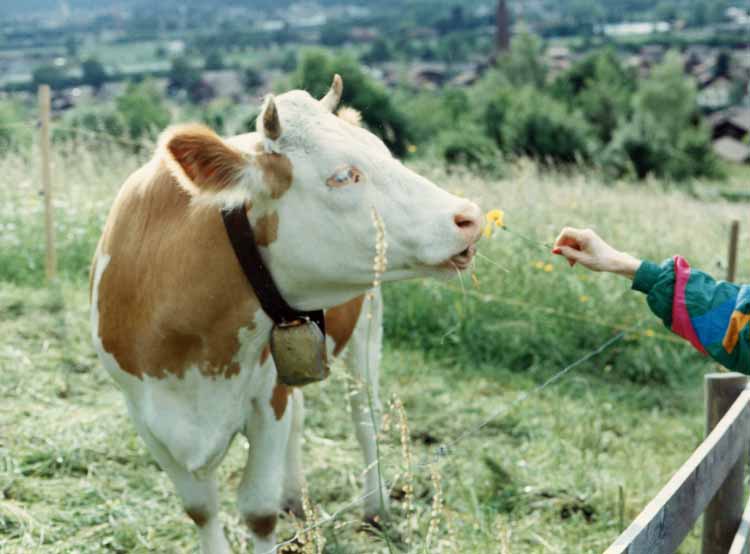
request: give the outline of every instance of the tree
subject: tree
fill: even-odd
[[[263,77],[260,71],[250,65],[243,70],[242,76],[242,80],[245,88],[249,90],[253,90],[259,87],[263,84]]]
[[[82,83],[93,87],[96,92],[105,84],[108,79],[108,75],[103,65],[96,58],[88,58],[81,64],[82,74]]]
[[[66,52],[68,57],[72,58],[76,58],[78,56],[79,46],[79,42],[77,38],[73,35],[69,35],[65,40],[65,46]]]
[[[68,79],[63,68],[55,65],[48,64],[40,66],[34,69],[32,73],[32,81],[35,88],[42,84],[47,84],[53,89],[59,89],[64,87],[67,83]]]
[[[221,54],[218,50],[212,50],[206,57],[204,63],[204,69],[209,71],[214,70],[222,70],[225,66],[223,58]]]
[[[381,37],[376,39],[371,45],[369,49],[362,57],[362,62],[369,64],[386,62],[392,59],[393,54],[387,40]]]
[[[182,56],[173,59],[168,76],[169,82],[168,86],[171,91],[181,90],[188,91],[194,87],[201,81],[201,72],[191,64],[187,58]]]
[[[116,99],[116,108],[123,118],[130,138],[136,140],[146,137],[155,137],[169,122],[171,118],[170,113],[163,102],[162,96],[151,81],[146,81],[139,84],[130,84],[125,93]]]
[[[554,97],[567,101],[570,108],[578,108],[595,130],[597,137],[602,144],[606,144],[610,141],[619,122],[629,117],[631,112],[631,99],[636,87],[635,76],[622,66],[616,53],[609,48],[588,56],[557,78],[552,88]]]
[[[709,131],[700,125],[696,100],[697,93],[694,83],[684,75],[681,59],[677,53],[669,52],[663,63],[655,68],[649,78],[641,82],[632,100],[632,116],[617,129],[610,144],[601,156],[600,161],[605,168],[620,174],[631,173],[641,180],[650,174],[658,177],[682,181],[695,177],[720,177],[721,173],[719,165],[712,151]]]
[[[526,30],[522,30],[512,41],[510,52],[498,58],[498,66],[510,82],[518,86],[532,85],[540,89],[545,85],[548,69],[544,60],[541,40]]]

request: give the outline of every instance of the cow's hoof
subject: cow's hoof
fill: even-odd
[[[371,514],[363,516],[363,522],[364,524],[363,529],[366,531],[372,531],[383,532],[383,519],[381,515],[377,514]]]
[[[303,520],[305,519],[305,515],[303,506],[301,500],[297,499],[285,501],[282,506],[282,510],[284,513],[292,515],[298,519]]]

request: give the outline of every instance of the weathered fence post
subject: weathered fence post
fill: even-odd
[[[742,518],[743,508],[743,490],[744,470],[746,451],[731,471],[707,507],[704,516],[703,529],[702,554],[727,554],[729,550]],[[706,437],[711,432],[748,384],[747,376],[736,373],[713,373],[705,376]]]
[[[728,258],[727,281],[734,282],[736,277],[737,264],[739,229],[739,220],[733,220],[731,224]]]
[[[40,85],[38,92],[41,126],[40,131],[41,175],[44,199],[45,214],[46,260],[45,266],[47,282],[52,281],[56,275],[56,255],[54,239],[54,231],[52,197],[50,146],[50,121],[51,101],[50,87],[46,85]]]

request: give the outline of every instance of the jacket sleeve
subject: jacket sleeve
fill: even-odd
[[[633,288],[647,294],[647,301],[652,311],[663,321],[665,326],[688,341],[700,352],[711,357],[727,368],[750,374],[750,285],[740,286],[722,281],[718,282],[705,273],[691,269],[686,260],[678,256],[659,265],[646,261],[642,262],[634,278]]]

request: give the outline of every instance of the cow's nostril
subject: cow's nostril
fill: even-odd
[[[462,229],[468,229],[476,225],[476,220],[468,216],[462,214],[458,214],[454,216],[454,221],[457,226]]]

